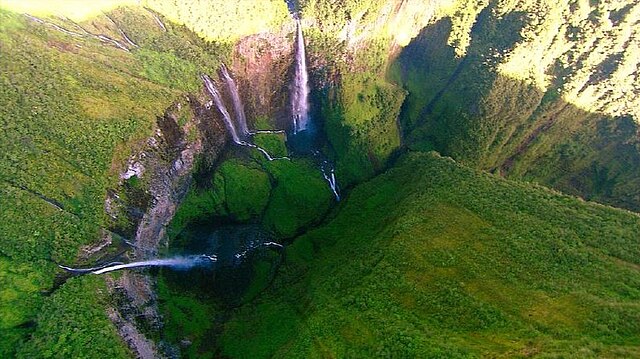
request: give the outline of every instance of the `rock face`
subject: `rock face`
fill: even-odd
[[[234,51],[234,57],[231,69],[238,85],[248,119],[265,118],[275,127],[283,129],[290,124],[288,111],[290,74],[293,66],[293,43],[292,39],[295,28],[291,22],[292,26],[284,26],[279,33],[263,33],[246,37],[240,40],[237,44]],[[255,124],[248,125],[255,129]]]
[[[226,143],[226,133],[223,125],[214,113],[212,109],[201,103],[201,99],[194,96],[190,96],[168,108],[164,116],[158,118],[156,134],[147,140],[147,146],[131,161],[146,169],[138,181],[144,181],[148,187],[146,209],[136,208],[119,208],[131,216],[130,221],[137,230],[131,244],[134,248],[132,259],[140,260],[157,257],[159,246],[166,245],[165,228],[173,216],[178,205],[188,190],[196,161],[200,161],[203,168],[210,168],[222,152]],[[155,344],[146,338],[139,328],[149,328],[157,331],[162,325],[158,312],[153,279],[145,274],[126,271],[116,279],[107,282],[118,304],[116,308],[109,308],[108,313],[123,338],[139,358],[148,358],[163,356]],[[178,124],[179,119],[187,119],[183,125]],[[114,201],[112,197],[108,202],[113,207]],[[120,201],[120,205],[126,207],[128,203]],[[124,198],[114,193],[113,197]]]

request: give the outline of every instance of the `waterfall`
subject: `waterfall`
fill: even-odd
[[[153,259],[128,263],[116,262],[107,263],[99,266],[87,268],[74,268],[58,264],[58,267],[72,273],[79,274],[93,274],[98,275],[124,269],[148,267],[169,267],[176,270],[186,270],[198,267],[207,267],[219,261],[218,256],[213,255],[199,254],[201,255],[179,256],[161,259]],[[284,249],[283,245],[279,243],[271,241],[264,242],[250,241],[242,250],[234,254],[233,257],[237,263],[247,257],[249,253],[259,248],[276,248],[280,250]],[[224,266],[224,255],[221,262]]]
[[[196,267],[201,267],[208,266],[217,261],[217,256],[204,255],[197,255],[181,257],[180,256],[170,258],[141,261],[125,264],[118,262],[113,262],[103,266],[84,269],[76,269],[61,265],[58,266],[65,270],[76,273],[90,273],[98,275],[110,272],[129,268],[150,267],[170,267],[174,269],[183,270],[190,269]]]
[[[328,161],[320,151],[314,151],[314,155],[316,159],[320,164],[319,166],[322,174],[326,182],[327,182],[337,201],[341,201],[340,200],[339,190],[335,173],[335,169],[332,163]]]
[[[340,196],[338,192],[337,180],[336,179],[334,167],[327,161],[324,161],[320,167],[324,178],[328,183],[337,201],[340,201]]]
[[[308,83],[308,75],[307,71],[305,47],[301,24],[299,20],[296,20],[297,28],[296,65],[294,85],[291,101],[293,126],[293,130],[294,134],[308,129],[309,116],[308,112],[309,108],[308,96],[310,91]]]
[[[221,113],[225,124],[232,137],[234,143],[241,145],[243,141],[239,137],[230,115],[225,106],[218,91],[217,90],[211,79],[208,75],[204,74],[200,76],[204,82],[205,86],[209,93],[212,97],[218,109]]]
[[[228,72],[227,68],[223,64],[221,67],[221,72],[224,78],[230,92],[233,104],[236,117],[236,122],[242,135],[247,136],[250,134],[247,125],[246,118],[243,105],[239,94],[238,88],[235,82]]]
[[[289,157],[273,157],[264,149],[252,143],[243,140],[243,138],[251,134],[247,128],[246,121],[242,104],[234,82],[229,75],[224,66],[222,66],[221,71],[226,80],[232,94],[232,98],[235,106],[236,106],[236,113],[239,126],[242,130],[242,137],[238,132],[217,88],[209,76],[205,74],[200,75],[203,81],[207,90],[211,96],[218,109],[222,115],[224,123],[231,135],[234,143],[238,145],[256,149],[263,154],[268,161],[279,160],[290,160]]]

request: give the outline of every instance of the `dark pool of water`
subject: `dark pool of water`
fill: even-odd
[[[186,272],[168,271],[162,271],[168,284],[179,289],[197,293],[201,297],[219,300],[220,303],[232,306],[238,305],[249,300],[266,287],[271,281],[282,258],[283,249],[266,243],[275,242],[274,236],[257,225],[230,225],[222,226],[211,224],[201,224],[188,227],[177,237],[175,242],[180,244],[180,248],[172,248],[172,252],[183,254],[204,254],[217,256],[218,260],[213,266],[191,270]]]

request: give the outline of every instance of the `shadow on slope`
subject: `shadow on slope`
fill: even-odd
[[[409,148],[426,151],[434,150],[481,169],[494,171],[511,178],[519,178],[542,183],[574,195],[640,212],[640,145],[638,126],[631,117],[612,117],[583,110],[563,100],[558,92],[562,84],[558,81],[544,91],[532,85],[500,75],[496,69],[503,53],[511,48],[520,40],[519,31],[524,24],[525,14],[511,13],[500,19],[493,17],[490,6],[481,13],[471,32],[472,40],[465,56],[459,59],[455,55],[454,48],[447,43],[452,26],[450,19],[445,18],[426,28],[402,51],[390,69],[390,77],[409,91],[400,116],[405,139]]]

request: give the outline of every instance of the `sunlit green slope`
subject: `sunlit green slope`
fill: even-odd
[[[200,89],[198,72],[218,65],[218,59],[204,51],[205,43],[184,29],[167,23],[165,31],[154,21],[153,14],[140,8],[115,10],[78,23],[55,17],[37,19],[0,9],[0,125],[0,331],[0,357],[11,357],[22,348],[31,353],[58,341],[58,353],[80,353],[87,342],[99,337],[104,340],[94,342],[97,349],[115,348],[114,353],[126,354],[123,344],[106,316],[105,308],[88,312],[71,307],[91,307],[90,303],[106,304],[106,289],[102,280],[72,279],[52,294],[54,278],[59,272],[54,262],[71,263],[77,260],[81,247],[100,241],[104,234],[102,229],[113,226],[104,206],[107,190],[118,185],[120,172],[126,168],[126,161],[156,129],[156,120],[174,101]],[[94,34],[102,34],[120,42],[100,41]],[[118,29],[124,31],[133,44],[129,44]],[[36,329],[32,342],[23,344]],[[57,326],[57,333],[43,330]],[[56,307],[69,307],[69,312],[62,311]]]
[[[288,249],[286,263],[272,288],[254,303],[238,310],[224,328],[222,351],[226,356],[242,358],[279,357],[449,357],[553,355],[568,357],[632,357],[640,355],[640,270],[639,216],[631,213],[585,202],[533,185],[505,180],[466,168],[437,154],[413,154],[404,157],[396,167],[355,189],[328,224],[301,237]]]
[[[459,4],[474,3],[480,7],[464,6],[429,24],[401,51],[388,72],[408,93],[400,116],[407,144],[415,149],[434,150],[472,166],[514,178],[535,181],[584,198],[636,211],[640,210],[640,142],[637,137],[640,110],[638,66],[640,59],[637,23],[640,19],[640,4],[630,1],[544,1],[511,2],[493,1],[460,1]]]

